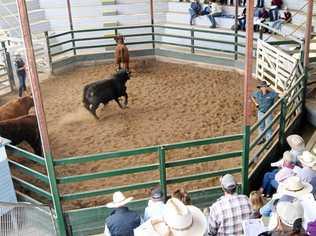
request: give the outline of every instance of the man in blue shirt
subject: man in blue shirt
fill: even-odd
[[[190,17],[190,25],[193,25],[193,22],[194,18],[199,17],[197,16],[201,15],[202,10],[202,6],[199,0],[195,0],[195,1],[191,3],[191,5],[189,9]]]
[[[262,118],[265,114],[273,105],[278,94],[272,90],[268,88],[269,86],[266,81],[261,81],[257,87],[258,89],[257,91],[253,92],[252,96],[252,100],[256,106],[258,110],[257,115],[258,113],[258,120],[261,120]],[[259,124],[259,135],[261,135],[265,129],[265,128],[271,124],[273,120],[273,117],[272,112],[268,117]],[[267,140],[268,141],[271,139],[272,135],[272,127],[266,131],[265,136],[260,140],[258,144],[262,144],[263,143]]]

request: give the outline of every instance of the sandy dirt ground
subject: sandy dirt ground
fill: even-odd
[[[129,107],[121,110],[115,102],[111,102],[97,112],[101,119],[97,120],[87,111],[82,107],[82,92],[84,85],[97,80],[105,78],[115,70],[114,65],[99,65],[91,67],[82,67],[62,74],[45,81],[41,85],[51,145],[55,159],[118,150],[122,150],[210,137],[242,133],[243,80],[242,76],[236,72],[222,70],[213,66],[208,69],[195,66],[154,61],[149,59],[134,61],[131,66],[132,70],[132,78],[128,81]],[[57,167],[57,176],[68,176],[130,167],[147,164],[158,163],[158,154],[149,154],[125,158],[85,163],[74,165]],[[59,186],[62,194],[86,191],[145,182],[159,179],[159,170],[138,174],[125,175]],[[229,142],[231,143],[168,151],[166,157],[167,161],[190,158],[241,149],[241,142]],[[167,169],[167,177],[170,178],[235,167],[240,164],[241,158],[206,163],[177,168]],[[65,208],[76,208],[100,205],[110,200],[109,196],[74,201],[65,203]],[[170,192],[179,187],[183,187],[189,190],[212,186],[217,178],[176,185],[168,187]],[[128,193],[137,197],[143,196],[148,192],[140,190]]]

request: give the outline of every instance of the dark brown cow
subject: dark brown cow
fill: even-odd
[[[30,109],[34,106],[33,98],[30,96],[26,96],[21,98],[20,98],[10,101],[2,106],[0,108],[0,121],[6,120],[14,118],[21,116],[27,115],[28,114]]]
[[[116,48],[115,49],[115,62],[118,67],[118,70],[122,69],[121,64],[123,64],[123,69],[129,71],[129,53],[128,49],[124,43],[124,39],[123,36],[115,36],[114,38],[117,44]]]
[[[41,141],[36,117],[35,115],[25,115],[27,116],[22,116],[17,118],[3,121],[0,121],[0,136],[10,140],[12,145],[17,145],[24,141],[26,141],[33,149],[35,153],[36,154],[40,156],[42,155]]]

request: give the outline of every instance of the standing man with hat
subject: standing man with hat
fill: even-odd
[[[22,97],[23,93],[23,91],[26,91],[26,74],[25,63],[22,58],[20,54],[16,54],[15,57],[16,57],[15,61],[16,71],[17,69],[17,74],[19,81],[19,97]]]
[[[255,104],[258,111],[257,113],[258,117],[258,120],[261,120],[264,116],[267,111],[272,107],[278,94],[272,90],[268,88],[269,86],[266,81],[261,81],[257,87],[259,89],[253,93],[252,96],[252,100],[254,104]],[[271,113],[266,119],[259,124],[259,135],[261,135],[267,126],[268,126],[272,123],[273,119],[273,115]],[[266,141],[268,141],[269,142],[272,137],[272,128],[273,127],[269,128],[265,134],[265,138],[264,136],[258,143],[258,145],[262,144]]]
[[[237,195],[237,183],[233,176],[229,174],[225,174],[221,179],[221,185],[225,195],[221,197],[210,207],[210,211],[208,219],[208,226],[209,224],[208,233],[209,236],[222,235],[242,235],[243,231],[242,222],[250,218],[252,211],[250,203],[248,197],[244,195]]]
[[[108,218],[106,219],[105,230],[104,234],[107,236],[134,236],[133,230],[139,226],[141,222],[140,216],[135,212],[128,209],[125,205],[131,201],[132,201],[133,197],[126,198],[122,192],[115,192],[113,195],[113,201],[105,205],[108,208],[112,208],[114,209]]]

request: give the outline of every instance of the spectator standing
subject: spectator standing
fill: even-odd
[[[190,8],[189,7],[190,19],[190,25],[193,25],[193,20],[201,14],[202,10],[202,6],[200,2],[200,0],[194,0],[194,2],[192,2]]]
[[[163,194],[159,185],[159,187],[152,189],[151,193],[151,197],[149,201],[148,200],[148,205],[145,209],[144,214],[144,221],[146,221],[150,219],[151,218],[161,218],[163,215],[165,209],[165,205],[163,199]]]
[[[250,218],[255,219],[261,218],[260,209],[261,208],[262,208],[264,204],[264,200],[260,191],[252,191],[249,196],[250,203],[252,208],[252,212]]]
[[[238,0],[239,2],[239,6],[243,6],[242,7],[246,6],[246,0]]]
[[[249,200],[247,196],[241,195],[236,194],[237,187],[237,183],[232,175],[226,173],[221,179],[221,185],[224,192],[224,196],[220,197],[210,208],[210,213],[208,219],[208,226],[209,224],[208,233],[209,236],[218,235],[218,236],[225,235],[243,235],[242,221],[250,218],[252,212]]]
[[[133,230],[139,226],[141,222],[140,216],[135,212],[128,209],[125,205],[132,201],[133,197],[126,198],[122,192],[115,192],[113,195],[113,201],[107,204],[106,203],[106,207],[115,209],[111,213],[106,220],[105,229],[105,235],[118,236],[134,236]]]
[[[228,0],[220,0],[220,3],[223,5],[228,5]],[[229,4],[230,6],[234,5],[234,1],[233,0],[229,0]]]
[[[217,0],[211,0],[210,3],[209,7],[210,11],[210,13],[208,15],[209,21],[210,19],[211,24],[210,28],[216,28],[216,22],[215,17],[220,17],[222,14],[222,9],[221,5],[220,5],[215,1]]]
[[[269,86],[266,81],[261,81],[257,87],[258,91],[255,91],[252,95],[252,100],[258,110],[257,115],[259,121],[263,118],[265,114],[273,105],[277,96],[277,93],[272,90],[269,89]],[[267,118],[260,123],[259,128],[259,135],[261,135],[265,129],[265,127],[270,125],[273,119],[273,117],[272,112]],[[265,138],[263,138],[258,142],[258,146],[266,141],[269,142],[272,136],[272,128],[268,129],[265,135]]]
[[[244,8],[241,15],[237,18],[240,29],[240,30],[245,31],[246,29],[246,8]]]
[[[194,206],[190,205],[185,205],[179,200],[175,198],[172,198],[167,201],[166,206],[163,217],[159,219],[153,219],[149,220],[136,229],[135,230],[135,236],[201,236],[205,235],[207,228],[207,224],[206,219],[201,210]]]
[[[16,54],[15,64],[17,72],[17,74],[19,82],[19,97],[22,97],[24,92],[27,90],[26,87],[26,74],[25,63],[20,54]]]

